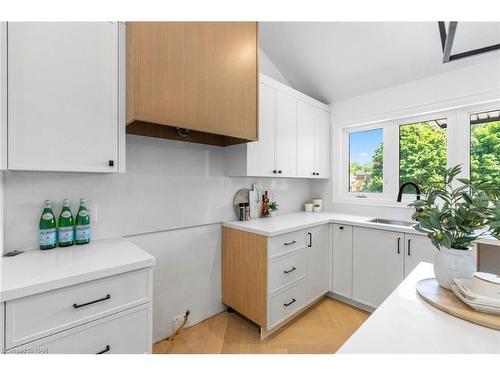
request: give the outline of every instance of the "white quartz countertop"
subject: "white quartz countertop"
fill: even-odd
[[[337,353],[344,354],[394,353],[421,354],[494,354],[500,354],[500,331],[484,327],[456,318],[429,305],[418,296],[415,287],[416,283],[422,279],[434,277],[432,264],[427,263],[420,263],[417,267],[364,323],[346,342]]]
[[[419,235],[425,235],[411,227],[396,225],[392,225],[370,222],[374,217],[351,215],[332,212],[298,212],[296,213],[284,214],[269,218],[263,218],[253,219],[249,221],[234,221],[224,222],[222,226],[241,230],[269,237],[280,235],[289,232],[323,224],[332,223],[351,225],[375,229],[386,230],[400,232]],[[500,246],[500,242],[494,238],[490,237],[481,239],[475,242]]]
[[[253,219],[249,221],[232,221],[223,223],[224,226],[266,236],[275,236],[296,230],[304,229],[312,226],[330,223],[342,224],[360,226],[377,229],[390,230],[415,234],[421,234],[411,227],[404,226],[375,223],[370,222],[374,217],[352,215],[330,212],[299,212],[294,213],[278,215],[272,218],[263,218]]]
[[[96,279],[155,265],[155,258],[148,253],[131,242],[121,238],[94,241],[87,245],[74,246],[49,250],[31,250],[13,257],[5,257],[1,258],[0,302],[27,296]]]

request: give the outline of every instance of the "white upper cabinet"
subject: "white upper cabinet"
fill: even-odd
[[[275,90],[267,85],[261,83],[259,86],[259,141],[247,144],[238,146],[247,148],[249,153],[248,162],[249,174],[259,176],[274,176],[273,171],[276,169],[275,162]]]
[[[329,178],[330,176],[330,126],[330,113],[322,110],[316,109],[314,156],[314,171],[316,178]]]
[[[277,91],[276,96],[276,102],[277,106],[276,111],[276,167],[278,175],[286,177],[296,177],[297,173],[297,100],[293,97],[283,92]]]
[[[297,109],[297,175],[303,177],[315,177],[314,171],[315,159],[315,125],[317,110],[312,105],[299,101]]]
[[[17,170],[99,172],[115,172],[124,170],[124,132],[123,103],[124,95],[120,94],[120,90],[124,92],[124,50],[123,46],[124,24],[107,22],[28,22],[28,23],[7,23],[8,103],[7,141],[8,145],[8,169]]]
[[[319,178],[328,178],[330,166],[330,114],[328,106],[285,85],[261,74],[259,89],[259,141],[226,147],[226,169],[229,176],[284,177]]]

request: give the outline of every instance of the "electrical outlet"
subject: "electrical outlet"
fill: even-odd
[[[91,204],[87,206],[87,210],[90,216],[90,222],[93,223],[97,223],[98,221],[98,215],[97,204]]]
[[[172,319],[172,331],[174,331],[180,326],[181,326],[184,320],[185,314],[180,314]],[[189,324],[189,317],[188,320],[184,328],[186,328]]]

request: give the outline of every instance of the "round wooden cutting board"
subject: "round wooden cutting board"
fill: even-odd
[[[445,289],[439,286],[435,278],[420,280],[416,286],[417,292],[422,299],[433,306],[449,314],[470,322],[483,326],[497,330],[500,330],[500,316],[488,314],[476,311],[471,308],[464,303],[450,290]]]

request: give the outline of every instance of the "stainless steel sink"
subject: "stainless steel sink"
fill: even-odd
[[[411,227],[416,223],[411,222],[396,220],[385,219],[379,218],[374,219],[370,220],[370,222],[382,224],[391,225],[402,226],[407,227]]]

